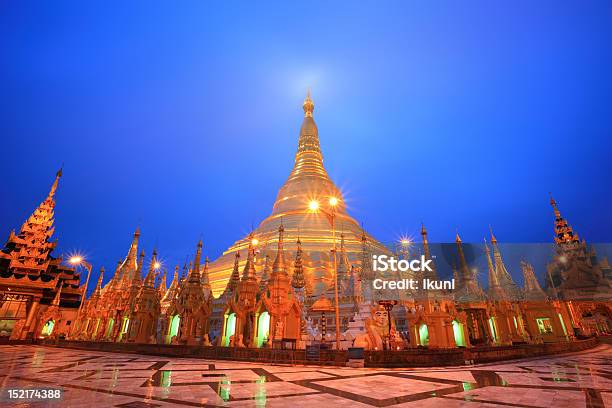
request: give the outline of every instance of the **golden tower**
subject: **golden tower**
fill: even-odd
[[[301,241],[303,263],[307,286],[312,287],[315,275],[324,280],[326,285],[330,285],[333,277],[333,257],[331,251],[333,245],[331,220],[329,213],[333,210],[336,233],[336,245],[340,245],[340,230],[344,235],[344,248],[349,261],[359,263],[360,258],[362,230],[357,221],[348,214],[342,193],[329,177],[324,166],[317,126],[313,117],[314,105],[309,93],[303,103],[304,116],[300,131],[294,165],[289,177],[279,191],[272,209],[272,214],[262,221],[252,233],[258,244],[257,268],[261,268],[267,254],[274,260],[276,253],[277,232],[282,222],[285,230],[286,256],[292,258],[296,255],[298,234]],[[241,252],[241,259],[245,259],[250,240],[247,236],[235,242],[222,256],[210,264],[209,271],[212,290],[217,296],[224,290],[232,272],[236,252]],[[379,253],[389,252],[382,244],[366,234],[369,251]],[[308,206],[315,200],[319,205],[319,209],[315,210]],[[332,209],[329,204],[331,198],[338,201]]]

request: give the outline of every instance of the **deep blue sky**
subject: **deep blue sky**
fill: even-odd
[[[64,162],[64,174],[57,198],[57,230],[60,251],[83,250],[95,265],[113,269],[117,259],[126,254],[134,228],[139,225],[148,255],[156,244],[162,257],[173,265],[191,255],[200,236],[211,259],[270,213],[275,196],[291,169],[302,115],[301,105],[307,86],[311,86],[327,171],[346,193],[351,213],[382,241],[390,241],[402,234],[418,235],[420,221],[426,222],[432,241],[451,241],[458,228],[464,240],[480,242],[491,223],[501,242],[551,242],[553,215],[547,197],[552,191],[563,213],[583,237],[594,242],[611,241],[612,161],[612,3],[608,1],[542,2],[488,2],[336,2],[334,7],[310,1],[298,6],[249,2],[225,5],[196,1],[164,3],[5,2],[0,9],[0,133],[2,141],[0,168],[0,235],[18,227],[48,191],[56,169]]]

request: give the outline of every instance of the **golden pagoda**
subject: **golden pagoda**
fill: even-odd
[[[52,334],[55,327],[55,335],[66,334],[80,304],[83,290],[80,286],[80,274],[74,268],[63,265],[61,257],[55,257],[51,254],[58,244],[52,238],[55,229],[54,225],[55,194],[63,172],[60,168],[45,200],[39,205],[23,224],[19,232],[11,231],[4,248],[0,248],[0,337],[10,336],[14,340],[34,338],[42,331],[43,337]],[[48,320],[42,322],[41,317],[48,310]],[[61,316],[62,324],[58,324]]]
[[[359,263],[362,250],[362,235],[366,235],[369,252],[384,253],[389,252],[382,244],[363,232],[358,222],[347,213],[342,193],[329,177],[324,166],[317,126],[313,117],[314,105],[309,92],[303,103],[304,116],[300,131],[294,166],[288,178],[279,191],[272,209],[272,214],[262,221],[252,233],[256,243],[258,254],[256,264],[261,267],[267,255],[273,260],[276,256],[277,232],[282,222],[285,232],[285,251],[287,256],[293,258],[297,249],[298,234],[301,242],[304,273],[307,287],[312,290],[316,280],[325,284],[318,287],[331,285],[333,276],[333,223],[335,227],[336,246],[340,245],[340,231],[344,237],[344,251],[350,261]],[[224,290],[233,270],[236,252],[241,253],[241,259],[247,259],[247,250],[251,240],[245,237],[237,241],[209,266],[210,282],[213,292],[217,296]]]

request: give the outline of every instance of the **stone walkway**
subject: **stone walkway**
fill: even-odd
[[[214,361],[93,352],[32,346],[0,346],[0,407],[111,407],[144,408],[179,406],[249,407],[253,406],[330,408],[335,407],[529,407],[567,407],[612,408],[612,345],[604,344],[592,350],[569,355],[463,367],[404,369],[358,369],[311,366],[290,366],[224,361]],[[60,401],[9,403],[8,389],[59,388],[64,392]]]

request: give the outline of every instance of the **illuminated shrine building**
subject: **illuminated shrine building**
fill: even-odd
[[[80,303],[82,291],[79,287],[80,276],[74,269],[61,265],[62,259],[53,257],[52,253],[58,243],[51,240],[54,230],[54,221],[55,195],[62,173],[60,169],[47,196],[24,223],[18,233],[11,231],[4,248],[0,252],[0,339],[8,337],[15,340],[32,338],[39,336],[54,336],[61,332],[67,332],[75,318]]]

